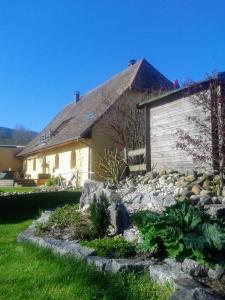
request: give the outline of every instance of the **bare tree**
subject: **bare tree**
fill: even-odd
[[[104,122],[104,128],[101,129],[107,132],[108,135],[113,142],[116,148],[121,149],[126,148],[131,150],[140,148],[144,147],[145,141],[144,137],[145,135],[145,119],[144,110],[137,109],[137,103],[146,99],[148,99],[154,94],[149,92],[133,94],[126,90],[125,94],[112,105],[110,105],[109,101],[110,97],[105,96],[105,103],[109,108],[105,115]]]
[[[12,137],[11,135],[12,142],[13,144],[20,145],[25,145],[29,143],[37,134],[36,132],[31,131],[22,125],[16,125],[14,130],[12,132]]]
[[[209,87],[200,91],[195,92],[195,85],[191,85],[187,90],[186,96],[190,95],[190,100],[196,108],[196,114],[188,117],[188,121],[194,125],[197,129],[198,134],[193,135],[183,129],[179,129],[176,134],[178,138],[177,144],[177,148],[184,150],[188,155],[192,156],[194,163],[209,166],[220,174],[220,181],[217,193],[221,195],[224,183],[225,144],[225,107],[224,86],[220,84],[218,77],[214,75],[208,78],[209,82]]]

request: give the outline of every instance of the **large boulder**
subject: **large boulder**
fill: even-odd
[[[86,180],[84,184],[84,187],[83,192],[80,199],[80,209],[85,208],[83,207],[88,206],[93,202],[94,196],[95,195],[97,191],[104,189],[104,183],[102,182],[97,181],[93,180]]]
[[[104,188],[104,184],[105,183],[94,180],[86,180],[84,184],[84,187],[83,192],[80,199],[80,209],[86,210],[87,209],[88,209],[93,202],[94,198],[94,196],[99,197],[101,193],[104,193],[109,203],[118,202],[120,199],[120,197],[115,191],[108,188]]]
[[[109,209],[110,213],[111,225],[113,226],[115,235],[116,234],[120,234],[124,232],[124,230],[128,229],[130,223],[129,220],[129,216],[128,212],[126,208],[122,203],[118,202],[115,202],[111,204],[108,209]]]

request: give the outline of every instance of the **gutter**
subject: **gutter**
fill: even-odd
[[[22,154],[20,154],[20,153],[15,156],[20,157],[31,155],[37,153],[39,153],[41,151],[48,150],[53,148],[58,147],[69,144],[74,141],[77,142],[81,140],[79,139],[84,139],[80,136],[73,138],[68,140],[64,142],[53,144],[46,147],[41,148],[34,151],[29,152]]]

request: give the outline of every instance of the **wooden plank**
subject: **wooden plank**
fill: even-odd
[[[151,136],[150,119],[150,106],[146,106],[145,109],[145,141],[146,153],[145,157],[146,161],[146,170],[148,173],[151,169]]]
[[[130,171],[132,172],[145,171],[146,169],[146,164],[142,164],[138,165],[133,165],[129,166]]]
[[[181,150],[176,147],[177,142],[179,139],[176,133],[178,129],[183,129],[188,132],[192,136],[199,136],[199,129],[194,126],[193,123],[188,120],[188,116],[200,116],[205,117],[205,115],[199,113],[200,110],[195,107],[191,102],[189,98],[182,98],[175,101],[160,105],[157,107],[152,107],[150,111],[150,124],[149,129],[151,132],[151,156],[152,164],[156,164],[158,168],[169,168],[173,167],[176,169],[182,169],[186,168],[190,169],[194,167],[193,163],[192,158],[186,156],[185,152]]]
[[[145,148],[139,148],[141,149],[132,150],[128,151],[128,155],[129,157],[133,157],[139,155],[145,155]]]

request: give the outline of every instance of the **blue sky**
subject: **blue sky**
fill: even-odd
[[[181,82],[189,78],[196,80],[202,79],[206,72],[216,71],[225,71],[225,0],[88,0],[0,0],[0,126],[13,127],[17,124],[21,124],[30,129],[39,131],[68,103],[72,101],[74,91],[79,90],[83,94],[109,78],[127,66],[129,60],[133,58],[139,59],[144,57],[160,71],[171,80],[177,79]]]

